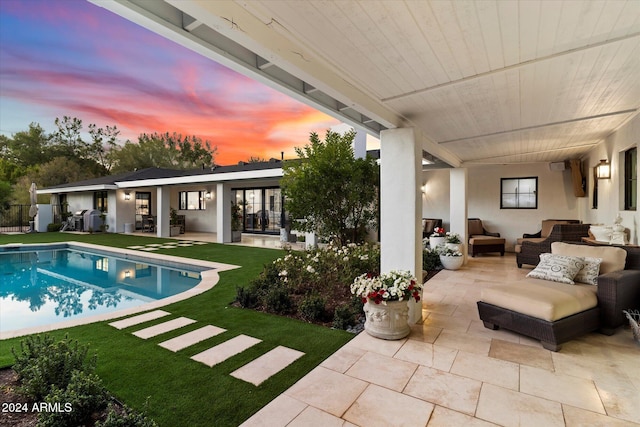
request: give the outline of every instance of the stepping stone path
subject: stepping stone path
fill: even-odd
[[[305,353],[282,346],[278,346],[238,369],[229,375],[257,386],[269,378],[282,370],[304,355]],[[190,359],[212,367],[263,341],[256,338],[241,334],[195,355]],[[158,344],[159,346],[174,352],[178,351],[227,331],[214,325],[207,325],[197,329],[183,334]],[[139,338],[146,339],[196,323],[195,320],[184,317],[180,317],[159,324],[138,330],[132,333]],[[108,324],[118,329],[123,329],[170,315],[167,311],[156,310],[139,315],[110,323]]]
[[[145,251],[154,251],[160,249],[171,249],[181,247],[188,247],[196,245],[204,245],[208,242],[195,241],[185,240],[179,240],[177,241],[166,242],[160,243],[153,243],[145,245],[139,245],[129,246],[126,248],[131,249]]]

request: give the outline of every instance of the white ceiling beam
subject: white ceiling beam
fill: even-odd
[[[632,114],[638,111],[635,109],[628,109],[630,110],[619,111],[595,115],[591,116],[572,119],[561,121],[542,124],[530,126],[514,129],[478,135],[438,142],[438,144],[445,144],[457,142],[461,142],[476,139],[501,135],[549,127],[584,121],[592,120],[607,117],[625,114]]]
[[[571,146],[567,146],[559,148],[532,151],[509,154],[476,159],[462,162],[462,165],[481,164],[504,164],[509,162],[504,161],[505,158],[539,154],[550,153],[569,150],[580,150],[580,153],[586,149],[589,149],[599,144],[599,142]],[[511,163],[522,163],[521,161]],[[534,163],[541,163],[539,162],[531,162]]]
[[[500,74],[516,69],[534,65],[538,63],[581,52],[587,50],[635,38],[640,37],[640,33],[636,32],[631,34],[600,42],[556,53],[493,70],[481,73],[444,83],[384,98],[381,101],[385,103],[418,95],[432,91],[472,81],[478,79],[493,75]]]

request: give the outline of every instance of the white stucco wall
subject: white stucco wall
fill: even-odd
[[[560,172],[550,171],[548,163],[538,164],[500,165],[475,166],[468,169],[468,217],[477,217],[483,220],[486,229],[493,232],[499,232],[506,240],[506,251],[513,251],[516,238],[521,237],[523,233],[534,233],[540,230],[543,219],[581,219],[580,198],[574,196],[570,169]],[[427,194],[423,196],[423,217],[442,218],[446,230],[450,230],[449,170],[423,172],[423,178],[427,185]],[[538,209],[500,209],[500,178],[537,176],[539,189],[538,200]]]
[[[585,222],[611,225],[619,212],[623,219],[622,224],[631,230],[631,243],[638,244],[640,231],[640,211],[624,211],[623,183],[624,173],[623,167],[624,151],[640,145],[640,114],[636,116],[616,132],[609,136],[604,143],[594,147],[583,161],[586,173],[589,177],[588,196],[582,205]],[[592,176],[594,167],[599,163],[601,159],[608,159],[611,164],[611,179],[598,181],[598,209],[592,209],[593,199],[593,180]]]

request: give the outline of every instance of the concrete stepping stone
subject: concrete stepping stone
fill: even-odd
[[[190,358],[211,367],[212,367],[241,352],[261,342],[259,339],[244,335],[240,335],[193,356]]]
[[[292,363],[296,360],[304,355],[305,353],[283,346],[279,346],[261,356],[233,372],[230,375],[234,377],[253,384],[257,386]]]
[[[132,317],[110,323],[108,324],[118,329],[123,329],[135,325],[142,323],[160,318],[164,316],[170,315],[170,313],[162,310],[154,310],[156,311],[149,312]]]
[[[222,333],[227,330],[211,325],[208,325],[195,330],[163,342],[159,344],[162,347],[174,352],[176,352],[190,346]]]
[[[133,335],[143,339],[147,339],[185,326],[196,322],[197,321],[184,317],[181,317],[162,323],[134,332]]]

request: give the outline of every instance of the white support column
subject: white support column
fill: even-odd
[[[156,211],[157,221],[155,225],[156,231],[156,235],[159,237],[170,237],[170,188],[167,186],[161,186],[157,188],[157,213]]]
[[[467,198],[468,170],[465,168],[455,168],[450,170],[450,231],[459,234],[464,245],[465,264],[467,260],[468,224],[467,219]]]
[[[232,241],[231,224],[231,190],[229,185],[224,183],[218,183],[216,191],[217,213],[217,223],[216,221],[217,239],[217,243],[229,243]]]
[[[407,270],[416,276],[418,280],[422,280],[421,197],[420,193],[421,179],[421,163],[422,151],[413,128],[400,128],[381,131],[381,159],[380,212],[381,247],[381,272],[388,272],[392,270]],[[410,323],[416,323],[421,317],[421,303],[410,302]]]

